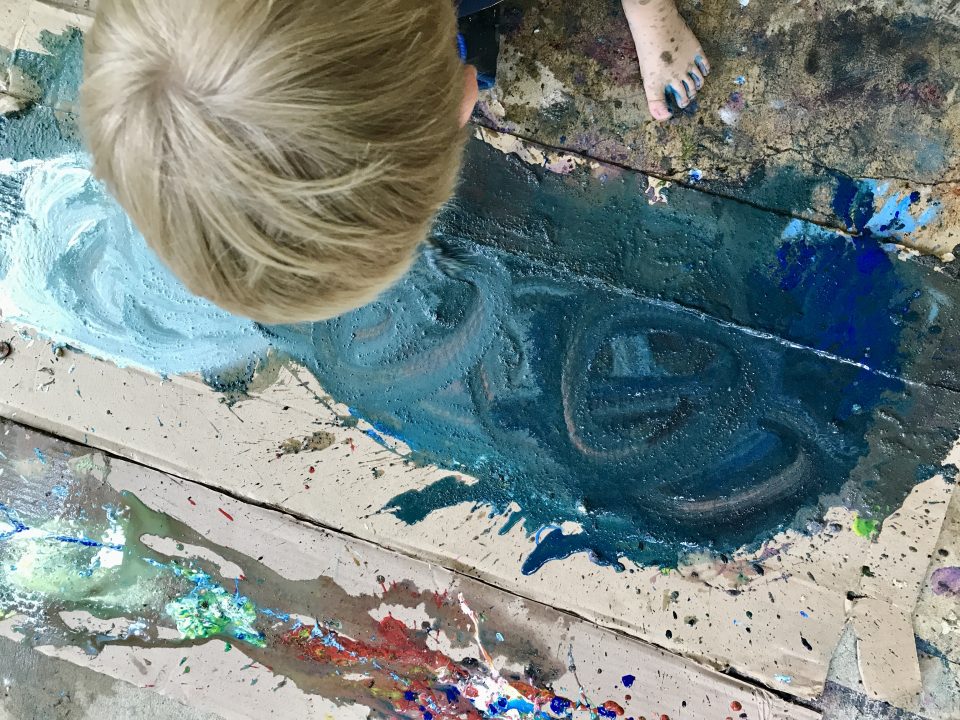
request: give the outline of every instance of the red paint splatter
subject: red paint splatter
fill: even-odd
[[[348,438],[347,441],[349,445],[351,452],[356,452],[357,447],[353,439],[354,438]]]
[[[191,506],[197,506],[197,503],[191,498],[193,497],[188,497],[188,502],[189,502]]]
[[[306,485],[305,483],[304,488],[305,490],[309,490],[311,489],[310,485]]]
[[[317,469],[313,466],[310,466],[308,471],[310,474],[314,474],[316,470]]]
[[[434,720],[480,720],[488,716],[470,702],[480,695],[474,684],[477,671],[453,660],[441,652],[427,648],[420,632],[412,630],[399,620],[389,615],[378,623],[376,632],[369,641],[347,637],[330,628],[303,626],[280,636],[279,643],[295,650],[301,659],[345,669],[356,668],[370,678],[368,687],[375,697],[388,700],[391,712],[402,717],[421,717],[423,707],[429,707]],[[536,687],[520,681],[512,681],[508,684],[537,708],[547,708],[557,696],[548,690]],[[608,701],[602,707],[620,717],[625,713],[617,702]],[[571,710],[592,710],[591,706],[565,700]],[[434,593],[434,600],[442,600],[447,596]],[[377,581],[385,588],[385,578],[379,575]],[[450,688],[462,688],[458,693],[450,693]]]
[[[218,511],[228,520],[232,522],[234,521],[234,519],[232,515],[231,515],[221,508],[218,508]]]
[[[483,717],[468,703],[459,699],[450,700],[444,690],[432,688],[429,683],[442,677],[447,685],[468,680],[470,672],[441,652],[426,648],[402,622],[388,615],[379,624],[375,642],[366,642],[342,636],[332,630],[303,627],[285,634],[280,639],[280,643],[296,648],[300,653],[301,658],[339,667],[362,667],[365,674],[370,674],[372,661],[379,666],[374,675],[376,684],[389,687],[400,698],[393,701],[394,710],[400,713],[417,713],[420,706],[428,706],[439,709],[432,716],[438,720],[479,720]],[[408,678],[407,682],[400,681],[400,677]]]
[[[736,701],[732,701],[730,705],[731,710],[737,712],[741,711],[743,706],[740,702]]]
[[[448,591],[445,590],[442,594],[435,591],[433,593],[433,601],[437,608],[440,609],[447,603],[448,597]]]

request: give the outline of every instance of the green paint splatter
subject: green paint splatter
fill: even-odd
[[[876,520],[863,518],[855,514],[851,527],[854,533],[861,537],[868,538],[873,536],[878,532],[880,523]]]
[[[188,595],[170,602],[165,606],[166,613],[174,621],[179,632],[185,639],[204,639],[226,635],[258,647],[265,647],[266,643],[264,637],[256,628],[257,611],[255,606],[249,599],[238,594],[230,594],[222,587],[212,582],[210,576],[200,572],[188,572],[184,574],[197,585]]]

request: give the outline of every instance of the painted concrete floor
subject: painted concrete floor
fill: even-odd
[[[218,715],[196,711],[188,706],[127,682],[110,678],[96,671],[65,660],[45,656],[19,642],[0,637],[0,720],[219,720]]]

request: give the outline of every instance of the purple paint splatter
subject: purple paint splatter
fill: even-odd
[[[945,595],[960,596],[960,567],[951,566],[937,569],[931,576],[931,588],[936,595]]]

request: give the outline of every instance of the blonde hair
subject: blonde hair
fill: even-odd
[[[81,95],[81,122],[98,177],[103,179],[155,251],[190,290],[231,311],[267,324],[330,318],[371,301],[407,271],[436,214],[454,190],[465,138],[458,119],[465,84],[457,52],[455,12],[451,0],[102,0],[86,44],[85,80]]]

